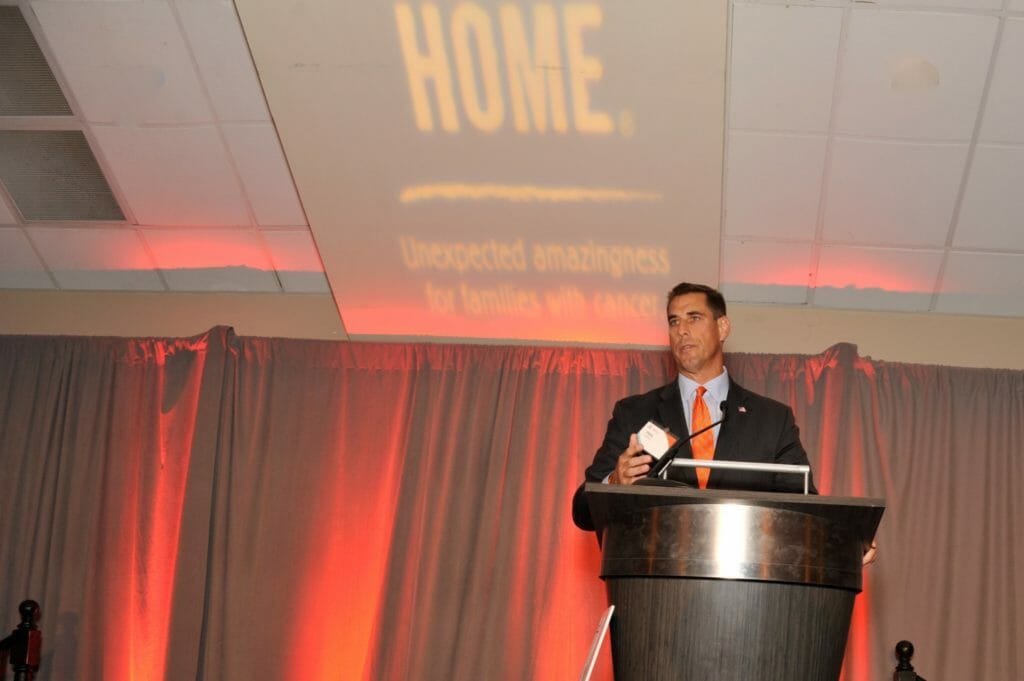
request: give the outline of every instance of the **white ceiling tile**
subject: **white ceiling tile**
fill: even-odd
[[[915,139],[969,140],[973,133],[998,21],[994,16],[940,13],[884,11],[857,8],[850,13],[847,42],[841,72],[835,130],[848,134]]]
[[[311,234],[307,229],[300,231],[263,231],[263,236],[267,243],[272,261],[284,290],[290,293],[325,293],[330,291],[320,258]]]
[[[1012,12],[1024,12],[1024,0],[1010,0],[1009,4],[1007,9]]]
[[[303,225],[307,222],[274,127],[270,123],[254,125],[226,125],[222,127],[229,148],[233,156],[258,224],[264,226],[280,226]]]
[[[811,243],[761,241],[754,239],[725,239],[722,245],[722,276],[721,288],[727,299],[736,302],[802,304],[806,303],[811,253]]]
[[[943,255],[941,251],[890,249],[838,246],[823,246],[821,251],[813,303],[817,307],[853,309],[907,311],[924,311],[928,309]]]
[[[872,3],[886,9],[895,8],[920,8],[923,4],[930,8],[981,10],[999,10],[1002,6],[1002,0],[927,0],[923,3],[919,0],[872,0]]]
[[[18,223],[14,215],[14,211],[8,206],[6,197],[0,191],[0,225],[13,225]]]
[[[241,291],[274,292],[280,291],[268,254],[258,234],[251,230],[164,229],[146,229],[141,230],[171,291]]]
[[[0,288],[17,289],[54,289],[54,285],[23,232],[17,228],[0,228]]]
[[[1024,64],[1024,18],[1006,19],[987,100],[985,113],[979,136],[980,141],[1013,142],[1024,142],[1024,88],[1021,83],[1021,69]]]
[[[269,121],[270,119],[259,80],[233,4],[228,0],[176,0],[176,5],[188,40],[199,68],[200,74],[218,117],[222,121]]]
[[[922,144],[844,139],[833,140],[822,239],[831,241],[944,247],[968,154],[968,144]]]
[[[826,146],[825,136],[801,136],[733,131],[729,133],[725,192],[726,200],[725,233],[731,236],[764,236],[812,240],[815,234]]]
[[[1024,179],[1024,147],[1012,147],[977,145],[973,160],[953,241],[955,246],[965,248],[1024,250],[1024,194],[1021,190],[1021,184]]]
[[[1024,316],[1024,298],[1021,294],[1024,289],[1024,255],[983,253],[951,252],[949,257],[935,309],[940,312],[1013,316]]]
[[[733,6],[728,120],[731,128],[738,128],[822,132],[828,130],[836,61],[842,17],[842,9],[803,6],[738,4]]]
[[[217,129],[211,126],[183,128],[138,128],[96,127],[94,133],[116,181],[121,188],[138,224],[188,226],[251,225],[251,218],[236,174],[231,164]]]
[[[77,290],[129,290],[152,291],[165,290],[154,268],[154,263],[146,251],[136,231],[132,229],[90,227],[86,228],[28,228],[27,232],[62,289]]]
[[[178,124],[211,121],[212,114],[195,72],[193,62],[170,6],[164,2],[37,2],[31,5],[84,117],[91,122],[144,123]]]

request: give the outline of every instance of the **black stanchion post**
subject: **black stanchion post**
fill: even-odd
[[[32,681],[39,666],[42,640],[42,634],[35,624],[39,614],[39,604],[32,600],[25,600],[19,606],[21,621],[17,628],[6,638],[0,641],[0,649],[9,651],[9,660],[14,673],[14,681]]]
[[[893,674],[893,681],[926,681],[923,678],[917,675],[910,661],[914,653],[914,646],[910,641],[902,640],[896,644],[895,651],[897,657],[898,663]]]

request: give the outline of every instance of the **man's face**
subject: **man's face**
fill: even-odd
[[[724,363],[722,345],[729,333],[730,325],[727,317],[714,318],[704,293],[690,293],[674,297],[667,308],[670,344],[679,372],[699,383],[703,383],[720,374]]]

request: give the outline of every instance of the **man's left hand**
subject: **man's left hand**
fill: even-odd
[[[863,566],[867,566],[875,561],[877,557],[877,542],[873,539],[870,546],[863,556],[862,563]]]

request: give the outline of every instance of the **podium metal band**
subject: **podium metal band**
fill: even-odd
[[[626,514],[605,530],[601,577],[689,577],[782,582],[836,587],[860,591],[862,585],[860,544],[851,537],[848,528],[825,518],[792,510],[737,503],[693,504],[658,506]]]

